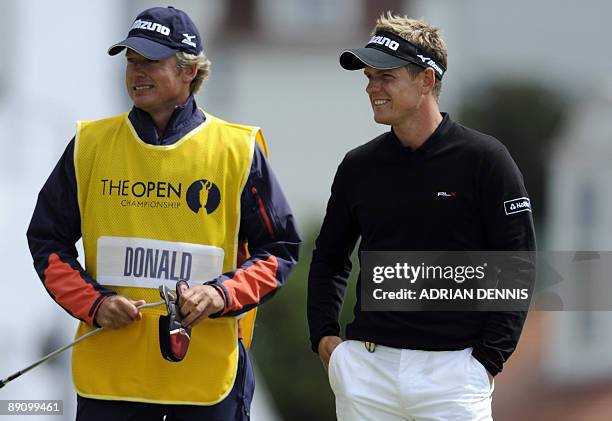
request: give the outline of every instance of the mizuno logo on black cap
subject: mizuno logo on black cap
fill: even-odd
[[[396,52],[399,47],[399,43],[384,36],[378,36],[374,35],[370,40],[369,43],[373,43],[381,45],[383,45]]]
[[[436,71],[437,71],[440,76],[442,76],[444,72],[430,57],[427,57],[423,55],[417,54],[417,57],[419,57],[423,63],[424,63],[431,67]]]
[[[423,68],[432,68],[440,80],[445,72],[445,68],[433,59],[431,54],[427,54],[421,47],[418,47],[407,40],[394,33],[386,31],[379,31],[372,36],[365,48],[372,48],[383,52],[391,56],[401,59],[408,63],[412,63]],[[398,68],[398,63],[395,59],[390,65]],[[367,59],[362,51],[362,62],[367,63]],[[379,64],[384,60],[379,56],[375,64]]]

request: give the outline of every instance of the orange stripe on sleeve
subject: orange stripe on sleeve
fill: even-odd
[[[230,305],[224,312],[239,310],[245,306],[251,304],[258,304],[263,297],[277,288],[277,283],[276,276],[278,268],[278,262],[276,256],[271,256],[265,260],[261,260],[246,269],[241,269],[237,270],[232,278],[222,282],[222,284],[228,292],[230,300]]]
[[[49,264],[45,272],[45,286],[53,296],[56,302],[65,308],[73,315],[93,326],[93,319],[89,313],[92,306],[96,300],[100,297],[100,293],[90,284],[85,281],[81,276],[79,271],[72,268],[69,264],[62,262],[60,258],[56,253],[51,253],[48,258]],[[99,306],[103,300],[99,301],[98,306]]]

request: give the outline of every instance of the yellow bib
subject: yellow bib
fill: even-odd
[[[223,272],[236,268],[241,193],[248,177],[255,140],[265,146],[259,128],[231,124],[207,114],[204,122],[173,145],[152,146],[139,139],[126,114],[102,120],[78,123],[74,157],[86,269],[98,282],[126,297],[154,302],[160,299],[157,288],[161,284],[174,285],[179,278],[185,278],[193,285],[202,283]],[[78,394],[92,398],[175,404],[211,405],[219,402],[227,396],[235,380],[238,356],[236,318],[205,319],[193,328],[187,357],[179,363],[164,361],[159,350],[158,317],[166,310],[161,306],[142,310],[144,319],[120,330],[107,330],[77,345],[73,351],[73,378]],[[77,332],[77,338],[92,329],[82,322]],[[247,331],[249,343],[254,318],[249,316]]]

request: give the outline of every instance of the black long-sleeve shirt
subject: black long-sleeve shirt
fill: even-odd
[[[248,178],[240,199],[241,212],[239,240],[248,244],[250,256],[247,261],[240,261],[237,269],[222,275],[209,282],[223,294],[225,305],[222,315],[231,316],[241,314],[269,299],[284,283],[297,261],[301,241],[293,215],[280,186],[262,150],[256,144]],[[75,317],[89,324],[94,324],[96,313],[104,299],[115,293],[97,282],[79,263],[75,243],[81,236],[81,221],[78,201],[74,161],[74,142],[73,138],[40,192],[27,234],[28,242],[36,270],[50,296],[68,312]],[[206,120],[191,95],[185,105],[175,108],[163,134],[158,134],[151,116],[144,111],[134,107],[127,116],[142,140],[153,145],[169,145],[174,143]]]
[[[507,214],[504,201],[528,197],[521,174],[506,148],[496,139],[457,124],[445,113],[443,121],[422,146],[414,151],[403,146],[392,130],[349,152],[338,168],[332,187],[325,218],[313,252],[308,283],[308,318],[312,348],[316,352],[320,338],[329,335],[340,335],[338,319],[351,266],[350,257],[357,241],[361,238],[359,251],[534,251],[536,246],[531,210]],[[527,312],[422,312],[362,311],[359,291],[353,321],[346,327],[346,337],[398,348],[429,350],[456,350],[474,346],[473,354],[493,376],[501,371],[503,364],[515,349]],[[522,285],[533,285],[536,262],[528,261],[528,270],[519,272]],[[361,273],[356,288],[360,291]],[[439,195],[442,191],[452,196]]]

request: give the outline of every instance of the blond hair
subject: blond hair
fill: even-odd
[[[176,54],[177,66],[180,67],[188,67],[195,64],[197,70],[196,75],[190,84],[190,94],[193,95],[198,92],[204,81],[209,77],[211,63],[207,58],[203,52],[201,52],[197,55],[187,53],[179,50]]]
[[[406,16],[394,15],[389,10],[386,14],[382,14],[377,20],[371,35],[379,31],[385,31],[393,33],[411,43],[431,56],[435,62],[447,69],[447,58],[448,54],[446,46],[440,34],[440,29],[430,25],[422,19],[411,19]],[[424,68],[411,64],[406,67],[413,78]],[[437,78],[433,89],[434,96],[438,99],[440,94],[442,84],[441,80]]]

